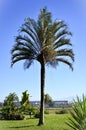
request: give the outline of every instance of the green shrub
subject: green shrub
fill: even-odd
[[[17,113],[19,114],[14,115],[16,121],[17,120],[23,120],[25,118],[24,115]]]
[[[34,112],[34,117],[37,118],[41,117],[40,116],[40,111],[38,110],[36,110],[35,114]]]
[[[44,113],[45,114],[49,114],[49,110],[45,110]]]
[[[7,120],[23,120],[24,118],[23,114],[21,113],[17,107],[12,108],[11,106],[4,106],[2,109],[1,118]]]
[[[56,111],[55,114],[67,114],[68,113],[67,109],[63,109]]]

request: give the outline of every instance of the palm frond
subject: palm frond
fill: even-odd
[[[38,52],[39,52],[39,50],[34,41],[31,40],[28,36],[24,35],[25,36],[19,35],[16,37],[16,42],[18,46],[20,43],[20,47],[23,43],[23,47],[24,45],[30,48],[36,49],[34,50]]]
[[[58,58],[56,59],[59,63],[60,62],[67,64],[71,69],[73,72],[73,67],[71,62],[70,62],[66,59],[62,58]]]
[[[47,62],[47,66],[52,66],[50,67],[56,68],[58,64],[58,61],[56,59],[52,59],[54,60]]]
[[[73,60],[71,61],[74,61],[74,54],[72,50],[73,49],[69,49],[65,48],[66,49],[61,49],[57,51],[57,56],[59,57],[60,56],[64,56],[69,57]]]
[[[11,67],[13,67],[14,63],[18,62],[19,61],[28,59],[28,57],[24,56],[18,56],[20,57],[16,57],[13,61],[13,59],[11,59]]]
[[[43,30],[46,26],[50,25],[48,24],[52,22],[51,16],[51,12],[48,12],[46,7],[42,9],[41,8],[40,14],[38,18],[38,22],[39,28],[40,26]]]
[[[52,26],[53,28],[54,35],[55,34],[59,31],[64,28],[67,28],[67,26],[64,21],[60,20],[55,20]]]
[[[24,69],[28,69],[32,64],[33,62],[32,58],[31,60],[25,60],[24,65]]]
[[[54,49],[57,49],[64,46],[64,45],[71,46],[73,45],[71,44],[70,40],[71,39],[62,38],[58,39],[54,44],[53,43]]]
[[[63,38],[69,35],[72,35],[71,32],[65,29],[62,30],[56,33],[58,34],[55,36],[55,40],[57,41],[58,39]]]
[[[26,20],[24,24],[22,26],[20,30],[22,32],[26,33],[28,37],[29,35],[30,37],[29,38],[33,40],[34,42],[34,46],[36,46],[36,48],[40,49],[40,44],[38,44],[39,42],[39,38],[37,34],[38,30],[36,26],[37,26],[35,21],[32,19],[28,18],[28,20]],[[34,25],[35,22],[35,27]],[[33,23],[33,21],[34,21],[34,22]]]

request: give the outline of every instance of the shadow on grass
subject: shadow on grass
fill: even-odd
[[[28,125],[26,126],[20,126],[8,127],[11,128],[25,128],[34,126],[36,125]]]

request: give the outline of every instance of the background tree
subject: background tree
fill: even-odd
[[[27,90],[22,93],[22,97],[21,104],[25,107],[27,107],[28,106],[30,102],[28,90]]]
[[[24,23],[20,29],[19,35],[17,37],[16,35],[15,44],[11,51],[12,58],[11,59],[11,67],[15,63],[22,60],[25,60],[24,67],[26,69],[30,67],[34,60],[36,60],[40,63],[41,69],[41,87],[40,85],[41,91],[41,95],[40,108],[40,112],[39,125],[45,124],[44,123],[44,95],[45,77],[45,65],[50,65],[55,68],[58,64],[60,62],[62,62],[66,64],[73,70],[72,61],[74,61],[74,54],[71,47],[72,47],[72,45],[69,37],[67,36],[71,36],[71,32],[69,31],[68,30],[67,25],[63,22],[65,21],[57,20],[53,21],[52,18],[51,12],[48,12],[46,7],[42,9],[41,9],[40,13],[38,17],[38,19],[36,22],[35,20],[30,18],[26,18]]]
[[[4,102],[4,106],[10,106],[14,108],[17,104],[18,101],[19,103],[19,99],[16,93],[11,93],[5,98]]]
[[[26,91],[22,92],[22,98],[21,103],[22,107],[21,105],[21,110],[27,114],[30,115],[30,119],[31,117],[31,116],[34,112],[34,108],[35,107],[31,106],[30,101],[30,97],[27,89]]]
[[[52,103],[52,99],[50,95],[49,94],[45,94],[44,98],[45,102],[45,105],[51,105]]]

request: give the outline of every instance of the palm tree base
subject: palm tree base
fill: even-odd
[[[39,122],[38,125],[39,126],[44,125],[44,123]]]

